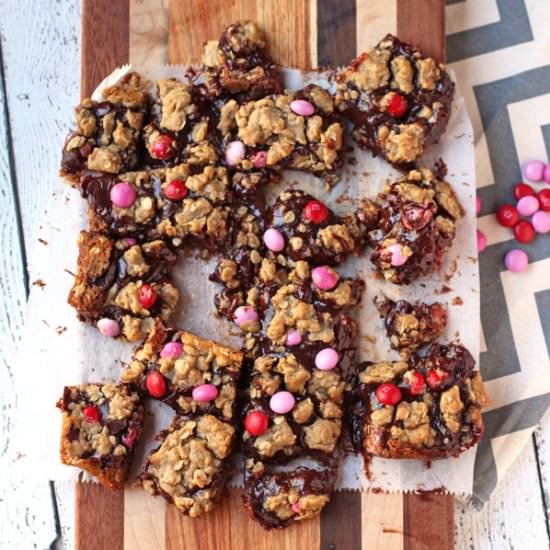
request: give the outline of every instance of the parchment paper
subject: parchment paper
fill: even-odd
[[[78,322],[74,311],[66,302],[76,264],[78,232],[86,226],[85,203],[76,191],[60,182],[46,210],[38,247],[30,262],[32,288],[28,302],[24,335],[15,367],[18,401],[19,426],[12,450],[24,476],[60,480],[77,479],[80,470],[59,464],[59,451],[60,412],[53,406],[66,385],[119,379],[122,364],[130,358],[134,345],[102,337],[95,328]],[[475,228],[475,184],[473,132],[462,98],[456,96],[449,126],[440,143],[429,148],[423,162],[430,167],[441,156],[449,168],[447,179],[453,186],[466,210],[465,218],[458,224],[456,237],[441,273],[423,279],[408,287],[394,285],[372,278],[368,251],[359,258],[352,258],[339,270],[347,274],[360,274],[366,279],[367,289],[358,312],[360,327],[360,356],[363,361],[398,357],[390,348],[372,299],[379,291],[394,299],[441,301],[449,307],[449,326],[442,340],[460,340],[478,361],[480,328],[479,301],[479,280]],[[472,494],[474,452],[473,448],[459,458],[433,461],[430,467],[421,461],[372,459],[370,480],[364,475],[362,457],[349,456],[342,462],[338,488],[357,490],[376,488],[387,491],[443,489],[453,493]],[[173,324],[203,336],[239,346],[239,336],[226,321],[216,319],[212,298],[219,286],[208,281],[207,275],[213,271],[216,257],[207,262],[182,255],[174,272],[182,297]],[[395,179],[399,174],[385,162],[355,147],[356,166],[346,166],[340,183],[328,194],[321,180],[307,174],[286,172],[282,183],[267,190],[268,202],[282,189],[290,186],[302,188],[321,199],[338,213],[346,213],[362,197],[375,198],[388,178]],[[136,473],[147,450],[156,445],[153,435],[168,425],[173,414],[169,407],[150,401],[145,433],[137,450]],[[170,77],[183,78],[186,68],[179,66],[125,66],[115,71],[100,84],[93,97],[100,100],[100,89],[115,82],[131,68],[153,80]],[[289,69],[284,72],[288,89],[297,89],[312,81],[329,88],[326,74],[301,72]],[[240,476],[236,476],[232,484],[240,484]]]

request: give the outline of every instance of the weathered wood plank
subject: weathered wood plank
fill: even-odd
[[[538,472],[539,472],[542,495],[547,532],[550,538],[550,410],[543,418],[540,424],[534,432],[535,450]]]

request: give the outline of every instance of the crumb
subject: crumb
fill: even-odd
[[[463,305],[464,302],[463,301],[461,297],[457,296],[452,300],[452,304],[455,305]]]
[[[37,286],[41,288],[43,288],[47,285],[46,284],[42,279],[37,279],[31,283],[33,286]]]
[[[67,331],[67,327],[65,326],[57,326],[55,330],[58,335],[60,335]]]
[[[46,246],[49,244],[48,241],[45,240],[41,238],[38,238],[38,241],[42,244]]]

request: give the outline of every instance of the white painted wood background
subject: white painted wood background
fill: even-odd
[[[0,78],[0,295],[3,303],[0,316],[0,549],[73,548],[74,490],[70,484],[37,483],[13,477],[12,458],[7,451],[17,410],[11,366],[22,326],[25,297],[34,276],[26,272],[26,258],[38,244],[37,238],[46,200],[55,185],[61,146],[71,121],[71,108],[78,102],[80,71],[80,1],[74,0],[0,0],[0,33],[1,37]],[[547,415],[532,439],[482,512],[475,512],[465,504],[457,502],[455,517],[457,549],[498,550],[510,548],[536,550],[549,548],[550,480],[550,415]]]

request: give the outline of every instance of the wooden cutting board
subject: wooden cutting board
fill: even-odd
[[[161,62],[184,63],[199,59],[204,41],[217,37],[228,23],[244,18],[256,20],[267,33],[272,55],[281,64],[303,68],[345,64],[359,52],[374,44],[388,32],[397,33],[402,40],[416,44],[425,52],[441,60],[445,59],[444,0],[87,0],[83,0],[81,94],[87,97],[100,81],[117,66],[126,63]],[[161,499],[150,497],[138,489],[110,492],[94,484],[78,484],[76,495],[76,550],[221,550],[253,548],[257,550],[284,549],[288,550],[423,549],[445,550],[454,546],[453,500],[451,496],[430,494],[414,495],[394,495],[346,492],[335,493],[320,517],[281,531],[266,531],[245,516],[239,491],[232,489],[217,510],[196,520],[184,517]]]

